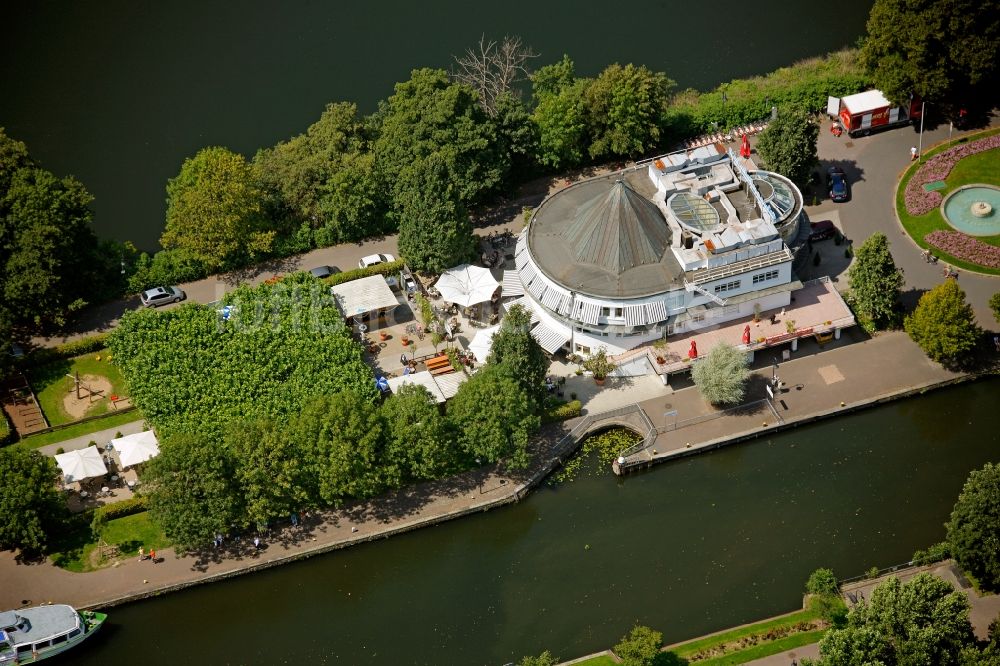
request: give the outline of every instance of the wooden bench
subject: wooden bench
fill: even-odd
[[[426,367],[430,370],[438,368],[446,365],[450,366],[451,362],[448,356],[439,356],[427,359],[425,362]]]
[[[438,367],[430,371],[431,375],[433,376],[446,374],[454,372],[454,369],[449,362],[449,364],[445,366]]]

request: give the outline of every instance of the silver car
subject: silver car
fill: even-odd
[[[178,287],[174,286],[158,287],[147,290],[140,295],[140,299],[143,305],[147,307],[154,307],[170,303],[176,303],[186,298],[185,292]]]

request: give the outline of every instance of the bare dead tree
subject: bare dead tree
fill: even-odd
[[[497,100],[503,92],[517,92],[512,88],[515,84],[529,78],[528,60],[539,56],[530,48],[524,45],[520,37],[505,36],[501,42],[486,39],[484,34],[476,47],[468,49],[463,56],[453,56],[455,63],[451,75],[454,80],[468,85],[479,93],[480,104],[489,115],[495,115]]]

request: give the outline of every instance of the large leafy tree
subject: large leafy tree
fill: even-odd
[[[518,666],[556,666],[559,662],[558,658],[552,655],[550,651],[546,650],[537,656],[529,655],[524,657],[518,662]]]
[[[855,251],[856,258],[848,270],[849,299],[865,328],[875,330],[893,326],[898,323],[897,305],[901,288],[904,282],[902,271],[896,267],[890,250],[888,238],[880,232],[872,235]]]
[[[506,93],[497,97],[495,113],[492,118],[496,131],[498,151],[509,156],[509,168],[504,177],[504,189],[510,189],[517,183],[525,181],[534,175],[537,169],[536,157],[539,145],[538,128],[532,120],[530,113],[521,100],[512,94]]]
[[[861,51],[861,60],[870,72],[877,87],[891,100],[900,104],[906,103],[912,93],[930,101],[950,103],[955,97],[966,97],[973,88],[985,89],[997,76],[997,55],[1000,50],[1000,15],[994,3],[975,0],[876,0],[870,13],[867,26],[868,34]]]
[[[957,500],[947,526],[947,540],[951,547],[952,554],[962,567],[977,579],[982,588],[993,591],[1000,591],[1000,465],[987,463],[983,469],[972,471]]]
[[[527,447],[530,435],[539,426],[539,419],[534,413],[532,400],[516,382],[495,366],[487,365],[461,386],[448,405],[447,417],[455,433],[458,444],[470,456],[485,462],[507,460],[512,468],[522,467],[527,464]]]
[[[494,126],[478,102],[477,94],[466,85],[452,82],[445,70],[425,69],[413,70],[410,80],[396,84],[394,93],[376,115],[380,126],[374,148],[380,171],[394,197],[411,185],[402,175],[410,165],[436,154],[445,165],[448,181],[454,189],[458,201],[467,206],[479,203],[500,184],[509,166],[509,157],[498,151]]]
[[[614,653],[618,656],[623,666],[653,666],[662,646],[662,633],[641,625],[636,625],[613,648]]]
[[[25,144],[8,137],[0,127],[0,319],[9,326],[26,325],[33,327],[48,324],[62,325],[70,314],[84,306],[89,295],[101,291],[104,276],[98,254],[98,243],[91,226],[91,196],[79,182],[71,177],[59,179],[32,161]]]
[[[538,128],[539,135],[538,162],[552,170],[572,168],[581,164],[586,154],[586,141],[588,134],[586,110],[584,95],[589,82],[580,78],[554,92],[548,92],[548,87],[542,88],[536,96],[537,102],[532,117]],[[562,80],[555,77],[551,83],[546,82],[546,86],[556,84]]]
[[[206,544],[218,533],[227,534],[233,525],[242,526],[246,523],[240,488],[235,475],[236,465],[230,450],[213,437],[200,434],[182,433],[164,440],[160,455],[148,462],[143,477],[149,498],[150,513],[170,540],[181,550],[195,549]]]
[[[713,348],[705,357],[694,364],[692,371],[692,379],[705,398],[713,404],[735,404],[740,402],[745,394],[747,380],[750,374],[747,354],[731,345],[721,344]]]
[[[585,100],[588,122],[592,137],[588,152],[592,158],[613,157],[633,157],[656,147],[660,138],[661,120],[667,103],[669,92],[676,85],[661,72],[653,72],[644,66],[627,65],[623,67],[616,63],[606,68],[586,89]]]
[[[341,161],[340,168],[330,175],[320,189],[319,205],[321,213],[322,226],[315,230],[316,246],[326,246],[345,241],[355,240],[391,230],[391,219],[388,215],[388,202],[375,167],[375,157],[371,152],[347,154]]]
[[[383,463],[385,479],[388,486],[394,488],[413,481],[437,478],[456,465],[459,451],[452,443],[452,437],[433,397],[425,387],[407,384],[402,386],[393,396],[383,402],[380,409],[385,440]]]
[[[539,404],[544,396],[544,380],[549,367],[549,357],[530,333],[530,315],[521,305],[514,305],[508,312],[493,339],[488,363],[495,366],[502,372],[515,381],[530,398]]]
[[[803,110],[796,108],[788,108],[780,111],[777,116],[759,136],[757,150],[767,163],[768,168],[787,177],[800,185],[807,183],[812,169],[818,162],[817,142],[819,126],[812,117]]]
[[[185,160],[178,175],[168,181],[166,227],[161,239],[163,247],[169,249],[180,248],[188,251],[211,269],[218,269],[270,251],[275,234],[264,212],[265,194],[252,167],[243,156],[221,147],[201,149],[194,157]]]
[[[369,395],[354,390],[347,390],[317,399],[306,406],[297,423],[291,430],[305,443],[307,459],[317,480],[319,498],[326,504],[338,504],[349,499],[361,499],[375,496],[386,487],[382,468],[383,440],[382,424],[377,409]]]
[[[947,364],[959,363],[975,348],[980,332],[971,306],[967,303],[964,292],[953,279],[947,279],[941,285],[922,295],[914,312],[905,318],[904,329],[932,360]]]
[[[974,647],[974,638],[969,618],[969,603],[965,594],[934,575],[922,573],[903,584],[894,576],[876,586],[868,603],[862,601],[848,613],[846,626],[830,630],[820,642],[821,665],[826,666],[852,666],[856,664],[882,664],[889,666],[915,664],[934,664],[944,666],[960,663],[959,656],[965,648]]]
[[[0,522],[0,549],[19,549],[25,553],[33,555],[44,551],[49,542],[49,535],[66,513],[66,505],[57,486],[59,472],[52,458],[44,456],[36,451],[18,447],[0,448],[0,514],[3,518]]]
[[[472,225],[457,188],[451,180],[447,163],[438,153],[409,165],[399,176],[400,187],[397,198],[399,222],[398,249],[413,268],[439,273],[469,259],[473,245]]]
[[[284,430],[275,426],[273,421],[259,420],[233,424],[226,434],[225,441],[234,461],[235,475],[243,501],[245,516],[248,522],[263,525],[280,518],[285,518],[310,503],[309,488],[306,465],[303,461],[302,442],[298,439],[286,436]]]

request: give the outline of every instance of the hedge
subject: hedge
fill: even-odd
[[[94,510],[91,526],[94,533],[98,533],[108,521],[132,515],[146,511],[148,509],[146,496],[139,496],[119,502],[105,505]]]
[[[39,366],[56,360],[70,358],[97,351],[102,350],[107,346],[108,332],[61,344],[55,347],[36,349],[25,358],[28,366]]]
[[[402,259],[391,262],[379,264],[365,268],[359,268],[332,275],[324,280],[328,285],[333,286],[354,280],[377,275],[387,275],[401,270],[406,265]]]
[[[578,400],[573,400],[568,402],[553,406],[546,409],[542,416],[542,423],[551,423],[561,421],[580,416],[582,409],[582,403]]]

